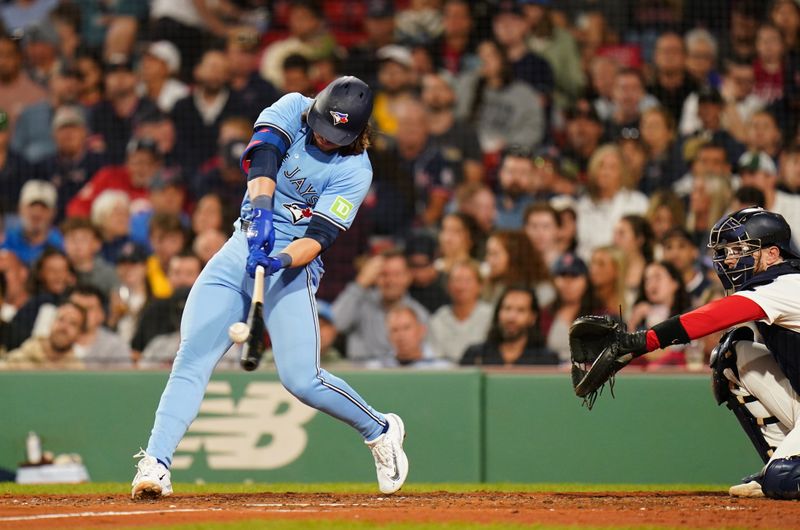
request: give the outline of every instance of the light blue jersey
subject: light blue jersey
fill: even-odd
[[[284,96],[261,113],[255,123],[254,128],[265,126],[274,128],[282,132],[291,140],[291,144],[278,169],[273,205],[276,240],[275,248],[279,250],[293,240],[304,236],[312,215],[319,216],[342,230],[346,230],[350,227],[371,184],[372,169],[368,154],[342,156],[337,152],[327,154],[312,144],[313,132],[303,123],[302,116],[314,100],[293,92]],[[252,215],[249,195],[245,194],[240,213],[242,219],[249,220]]]
[[[227,332],[229,325],[246,320],[254,284],[245,269],[249,251],[246,235],[237,221],[237,228],[226,244],[207,264],[190,292],[181,321],[181,341],[168,383],[162,395],[146,452],[168,465],[180,440],[198,413],[205,389],[214,367],[231,344]],[[313,132],[302,123],[302,114],[314,101],[299,94],[288,94],[261,113],[254,125],[282,131],[292,142],[278,170],[274,204],[275,254],[292,241],[304,236],[312,216],[318,216],[343,231],[350,227],[371,183],[372,169],[366,153],[346,156],[325,153],[312,144]],[[387,429],[385,416],[372,408],[344,381],[319,367],[320,339],[315,294],[323,271],[318,258],[305,266],[285,269],[267,277],[264,289],[264,318],[272,343],[276,368],[284,386],[301,401],[352,426],[367,440],[374,440]],[[252,213],[249,196],[245,196],[241,208],[241,218],[250,220]],[[257,145],[256,138],[249,147]]]

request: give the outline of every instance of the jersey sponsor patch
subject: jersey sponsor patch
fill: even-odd
[[[311,207],[306,204],[298,203],[284,203],[283,207],[287,209],[291,215],[293,224],[297,224],[305,219],[309,219],[312,215],[313,211]]]
[[[329,111],[333,119],[333,125],[346,124],[348,123],[348,113],[342,113],[335,111]]]
[[[352,203],[346,199],[341,196],[337,196],[331,206],[329,210],[332,213],[337,217],[343,221],[347,220],[349,215],[354,207]]]

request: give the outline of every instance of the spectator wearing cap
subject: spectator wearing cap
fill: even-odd
[[[426,234],[419,234],[410,237],[406,245],[405,252],[412,275],[412,282],[409,288],[409,295],[424,306],[431,314],[449,301],[449,297],[443,286],[442,276],[435,266],[436,240]]]
[[[493,312],[492,323],[485,341],[469,347],[460,361],[460,365],[498,365],[507,366],[530,365],[553,365],[559,362],[557,354],[546,347],[540,324],[540,311],[536,295],[533,290],[526,287],[511,286],[502,293]]]
[[[62,223],[61,228],[64,239],[65,252],[76,277],[77,283],[96,287],[107,297],[117,288],[118,280],[114,268],[100,256],[102,237],[98,228],[93,225],[89,219],[79,218],[69,218]]]
[[[377,77],[378,65],[377,50],[394,42],[395,22],[394,23],[395,9],[393,0],[368,0],[364,23],[365,40],[351,48],[345,61],[344,71],[361,79],[370,86],[377,86]]]
[[[594,151],[599,147],[604,130],[604,126],[593,105],[587,99],[580,99],[565,112],[566,121],[564,145],[561,154],[560,170],[565,176],[582,183],[586,181],[588,164],[589,159]]]
[[[167,169],[161,169],[154,176],[149,185],[149,196],[150,208],[139,210],[131,214],[131,239],[140,244],[147,244],[149,237],[149,227],[152,216],[156,214],[165,214],[179,217],[184,228],[190,225],[190,219],[185,209],[187,195],[184,183],[177,172]]]
[[[319,1],[311,0],[292,1],[289,8],[288,21],[289,34],[286,38],[275,41],[264,50],[260,66],[261,76],[277,87],[283,86],[282,68],[285,58],[297,52],[312,61],[321,57],[333,56],[336,46],[335,38],[325,26],[322,9]]]
[[[540,103],[540,94],[523,81],[515,80],[512,75],[511,66],[502,50],[496,42],[486,40],[479,44],[478,53],[481,64],[479,69],[463,76],[459,83],[457,111],[457,115],[470,123],[476,128],[483,153],[498,153],[509,146],[516,145],[531,149],[543,140],[545,132],[545,115]]]
[[[24,110],[17,121],[12,140],[12,148],[24,156],[28,162],[35,164],[40,162],[56,153],[56,147],[53,134],[54,126],[53,121],[56,111],[63,106],[72,106],[77,103],[79,92],[79,74],[77,70],[62,67],[55,70],[49,78],[49,98],[30,105]]]
[[[99,255],[107,262],[112,264],[116,262],[122,249],[126,247],[130,239],[130,200],[124,191],[110,189],[101,193],[92,203],[90,218],[91,222],[100,232],[102,243]]]
[[[627,169],[620,148],[612,144],[606,144],[598,149],[591,157],[588,170],[587,194],[579,198],[576,205],[577,221],[578,255],[589,258],[593,248],[610,244],[613,237],[613,227],[626,214],[642,214],[647,210],[648,204],[647,198],[639,191],[631,189]]]
[[[132,211],[137,211],[149,208],[150,185],[157,173],[162,169],[163,160],[155,141],[147,138],[131,140],[128,145],[125,165],[104,167],[93,176],[68,203],[66,211],[68,216],[89,217],[92,203],[105,190],[114,189],[126,192],[131,202]]]
[[[134,121],[140,113],[152,111],[156,106],[149,98],[140,98],[136,91],[137,79],[129,56],[116,54],[109,57],[104,64],[104,99],[90,109],[89,126],[91,132],[90,145],[93,150],[105,152],[110,163],[119,164],[125,159],[126,147],[132,135]]]
[[[214,153],[221,123],[228,117],[239,115],[245,111],[239,99],[229,90],[230,70],[225,53],[218,50],[210,50],[204,53],[194,72],[195,83],[192,94],[180,100],[176,103],[172,114],[178,134],[176,148],[176,160],[187,174],[194,174],[210,154]]]
[[[481,29],[474,26],[471,3],[464,0],[448,0],[443,3],[442,10],[442,33],[429,44],[435,67],[446,71],[455,76],[474,70],[480,65],[476,52],[476,30]]]
[[[138,324],[142,310],[150,299],[150,291],[147,279],[146,262],[149,254],[146,249],[132,242],[128,242],[120,248],[116,263],[116,272],[120,282],[117,292],[111,293],[108,323],[111,328],[115,330],[126,343],[130,343]]]
[[[724,145],[729,160],[737,160],[745,151],[744,146],[733,137],[723,125],[723,115],[725,108],[725,104],[720,93],[715,88],[705,87],[694,93],[686,99],[681,120],[680,131],[683,137],[682,143],[696,139],[708,140]]]
[[[47,181],[39,180],[28,180],[20,191],[18,212],[19,218],[19,224],[7,227],[2,247],[12,251],[28,266],[32,265],[39,257],[47,246],[51,246],[61,249],[63,245],[63,240],[57,228],[53,226],[56,212],[57,200],[57,192],[55,186]]]
[[[157,109],[151,109],[150,111],[144,112],[137,116],[134,126],[133,137],[140,139],[150,139],[154,140],[163,159],[164,167],[176,171],[181,171],[181,168],[177,161],[176,152],[177,133],[175,124],[170,114],[164,113]]]
[[[512,230],[521,229],[523,224],[523,212],[534,200],[532,193],[534,173],[534,162],[530,151],[520,148],[512,148],[505,153],[498,173],[499,187],[497,199],[497,217],[495,225],[497,229]]]
[[[280,94],[274,85],[260,76],[258,69],[259,35],[255,30],[243,28],[235,31],[228,37],[226,47],[226,55],[230,70],[230,91],[243,103],[243,115],[251,119],[259,115],[262,110],[270,106],[279,98]]]
[[[478,262],[473,260],[463,260],[454,264],[447,279],[447,293],[451,301],[434,312],[429,323],[429,339],[437,357],[449,360],[455,363],[459,362],[470,345],[483,341],[488,333],[492,318],[492,306],[480,299],[483,288],[483,280]]]
[[[577,191],[577,180],[573,177],[564,174],[561,169],[561,154],[555,146],[547,145],[541,145],[532,152],[533,168],[533,177],[531,183],[531,194],[536,201],[547,200],[558,195],[574,195]]]
[[[57,219],[63,219],[67,204],[89,180],[96,173],[107,164],[104,154],[90,151],[87,147],[88,130],[85,115],[82,108],[70,105],[59,107],[55,112],[50,127],[56,151],[41,162],[41,171],[56,187],[58,191],[58,208]]]
[[[553,93],[555,86],[553,71],[547,60],[532,51],[528,44],[530,26],[522,12],[522,8],[517,1],[506,0],[500,3],[499,10],[492,19],[493,32],[495,40],[505,48],[506,57],[510,65],[513,78],[525,82],[541,96],[540,105],[548,108],[552,102]]]
[[[704,271],[699,260],[700,256],[700,251],[697,245],[693,242],[691,234],[682,226],[676,226],[667,231],[662,240],[663,254],[663,260],[671,264],[681,275],[692,308],[699,307],[709,301],[714,293],[711,283]]]
[[[7,114],[8,127],[13,131],[14,126],[18,117],[27,106],[47,98],[47,92],[32,80],[22,67],[23,59],[20,39],[7,35],[0,35],[0,106]]]
[[[777,188],[778,180],[777,169],[771,157],[763,152],[747,152],[738,160],[738,171],[742,186],[751,186],[763,191],[765,198],[765,209],[783,215],[790,227],[800,227],[800,196],[787,193]],[[800,230],[793,231],[793,240],[796,244],[800,243]]]
[[[169,113],[177,101],[189,95],[189,89],[186,84],[174,77],[179,73],[181,61],[180,53],[174,44],[166,39],[151,43],[146,49],[139,64],[139,73],[140,81],[137,86],[137,92],[140,97],[146,97],[155,103],[162,112]]]
[[[570,363],[569,329],[573,321],[579,316],[594,314],[599,314],[600,306],[595,295],[586,264],[576,255],[572,253],[565,253],[554,262],[551,270],[556,293],[555,302],[547,309],[552,318],[546,341],[547,347],[557,353],[561,364],[566,364]]]
[[[679,122],[684,102],[689,95],[698,89],[698,84],[686,73],[686,52],[683,39],[680,35],[672,32],[661,33],[656,42],[654,53],[655,78],[648,90],[671,114],[675,123]]]
[[[330,303],[322,300],[316,300],[319,323],[320,345],[320,363],[327,363],[335,362],[343,360],[343,356],[336,346],[338,331],[335,326],[332,307]]]
[[[24,181],[36,176],[38,172],[35,167],[28,163],[24,157],[11,148],[11,141],[9,126],[9,115],[0,109],[0,191],[0,211],[13,211],[17,206],[16,202],[19,195],[19,191]],[[2,53],[2,44],[0,39],[0,53]]]
[[[76,357],[85,364],[87,368],[115,368],[130,367],[132,363],[130,345],[116,333],[105,326],[108,307],[108,295],[93,285],[79,284],[71,289],[66,299],[86,311],[86,326],[76,342],[74,348]]]
[[[454,170],[456,182],[483,182],[484,170],[481,158],[479,141],[474,127],[455,116],[455,80],[448,72],[426,74],[422,80],[421,100],[426,107],[430,134],[429,141],[439,147],[448,165]]]
[[[398,127],[397,121],[399,113],[396,107],[401,102],[411,97],[411,92],[414,86],[413,58],[408,48],[393,44],[379,48],[376,55],[379,61],[378,72],[378,89],[375,94],[373,112],[373,117],[377,130],[391,136],[396,134]]]
[[[47,19],[26,27],[24,31],[23,42],[23,49],[31,79],[43,87],[47,87],[50,77],[62,66],[59,57],[60,40],[55,28],[51,21]]]

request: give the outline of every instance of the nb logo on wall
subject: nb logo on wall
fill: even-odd
[[[195,453],[202,450],[206,454],[209,468],[216,470],[232,470],[236,469],[265,470],[280,468],[291,463],[301,456],[307,445],[307,434],[303,426],[317,414],[315,410],[301,403],[276,382],[252,382],[247,385],[244,396],[236,404],[231,397],[230,383],[223,381],[211,381],[208,386],[206,396],[200,408],[200,414],[178,446],[172,469],[188,469],[194,464]]]

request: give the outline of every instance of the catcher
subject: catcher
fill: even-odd
[[[715,399],[732,410],[765,464],[764,468],[729,489],[731,496],[800,499],[800,326],[800,256],[792,248],[790,227],[781,215],[758,208],[747,208],[721,218],[711,230],[708,247],[712,249],[715,270],[728,296],[681,315],[670,318],[645,331],[630,333],[609,317],[579,317],[570,328],[573,385],[576,393],[591,407],[607,381],[613,390],[614,375],[636,357],[669,345],[688,343],[694,339],[744,323],[754,322],[764,342],[756,342],[753,331],[747,327],[736,327],[725,333],[711,354],[712,383]]]

